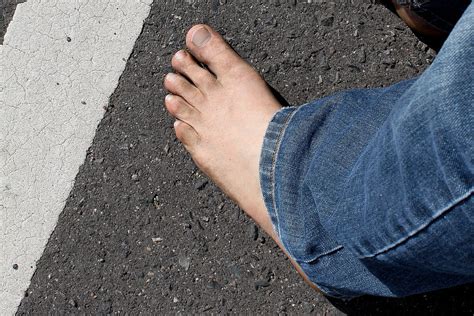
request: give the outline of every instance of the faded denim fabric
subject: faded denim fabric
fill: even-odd
[[[472,197],[474,184],[474,6],[472,3],[457,24],[433,63],[420,77],[380,89],[362,89],[343,92],[297,107],[284,108],[275,114],[266,132],[260,163],[260,179],[265,202],[276,232],[287,251],[317,286],[330,296],[349,298],[366,294],[399,297],[453,286],[474,281],[474,205]]]

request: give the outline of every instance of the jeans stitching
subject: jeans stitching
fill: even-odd
[[[416,229],[407,235],[379,250],[374,253],[362,256],[359,258],[372,258],[389,251],[406,242],[428,227],[443,215],[448,212],[452,210],[456,205],[462,202],[470,197],[474,191],[474,188],[471,188],[467,193],[456,199],[447,206],[443,208],[436,212],[434,216],[428,221],[421,225]]]
[[[281,142],[284,136],[286,130],[292,117],[295,115],[297,109],[295,107],[292,112],[288,114],[287,117],[283,123],[278,136],[275,143],[275,149],[272,156],[271,175],[271,190],[272,202],[275,215],[277,219],[278,227],[275,227],[283,245],[283,241],[281,237],[281,234],[279,218],[279,214],[278,210],[276,206],[275,193],[275,180],[276,158],[280,149]]]

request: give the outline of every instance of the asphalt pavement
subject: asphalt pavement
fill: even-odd
[[[104,109],[105,113],[99,124],[56,225],[38,262],[34,274],[17,311],[17,315],[70,314],[238,314],[303,314],[326,315],[359,314],[365,315],[414,313],[448,315],[474,314],[474,291],[471,285],[400,299],[364,297],[347,302],[326,298],[305,284],[273,241],[255,225],[200,172],[174,136],[171,118],[164,109],[163,102],[166,92],[162,85],[163,76],[171,70],[170,61],[173,53],[184,47],[184,34],[195,23],[208,23],[222,33],[240,55],[251,63],[289,104],[297,105],[346,89],[385,86],[419,75],[432,61],[436,54],[419,41],[399,19],[382,6],[361,0],[336,2],[324,1],[239,1],[235,0],[183,1],[155,0],[153,4],[118,82]]]

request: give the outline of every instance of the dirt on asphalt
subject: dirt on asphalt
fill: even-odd
[[[473,287],[467,286],[404,299],[359,298],[350,302],[328,300],[303,283],[277,246],[210,182],[199,171],[174,136],[171,119],[163,107],[165,92],[162,85],[163,76],[169,71],[172,54],[184,46],[184,34],[191,25],[200,22],[208,23],[222,33],[238,52],[261,72],[268,82],[293,106],[345,89],[385,86],[420,74],[433,60],[435,54],[416,39],[403,23],[382,6],[356,0],[336,2],[322,1],[239,1],[235,0],[181,1],[156,0],[153,5],[115,92],[112,96],[70,195],[19,309],[18,315],[31,314],[196,314],[314,314],[318,315],[427,313],[446,314],[472,314]]]

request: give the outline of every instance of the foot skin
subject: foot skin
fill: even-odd
[[[189,51],[183,50],[177,52],[172,59],[172,66],[176,72],[167,74],[164,81],[164,86],[171,93],[165,97],[165,107],[176,119],[174,127],[177,138],[181,141],[199,168],[205,173],[230,197],[268,234],[272,237],[285,252],[274,230],[266,208],[260,186],[259,173],[259,159],[266,129],[272,117],[281,107],[279,103],[262,77],[229,46],[220,35],[207,25],[196,25],[190,29],[186,37],[186,45]],[[318,289],[310,282],[297,263],[290,258],[291,262],[302,276],[313,288]],[[199,63],[204,64],[206,68],[201,67]]]
[[[170,73],[165,77],[164,86],[171,93],[165,97],[166,108],[177,120],[174,125],[176,136],[184,145],[199,168],[205,173],[230,197],[268,233],[273,235],[273,230],[264,203],[259,180],[259,159],[265,132],[272,117],[281,107],[266,83],[256,71],[246,62],[225,42],[221,36],[207,25],[196,25],[187,33],[186,44],[190,52],[183,50],[179,51],[172,57],[172,65],[176,73]],[[198,61],[205,65],[207,69],[200,66]]]

